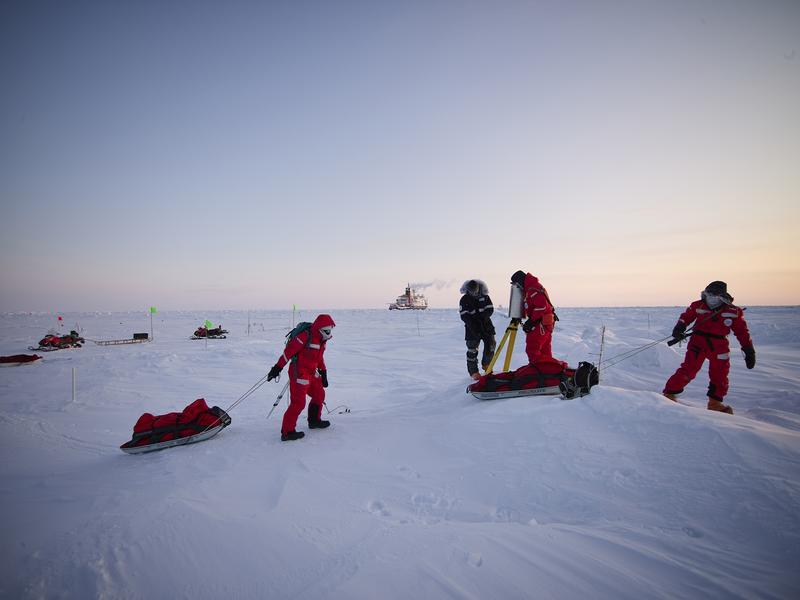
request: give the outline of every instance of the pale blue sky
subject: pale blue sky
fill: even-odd
[[[445,282],[425,290],[434,308],[457,305],[459,283],[472,276],[486,280],[498,302],[506,301],[509,275],[520,268],[539,275],[559,306],[685,304],[710,280],[725,279],[741,303],[800,303],[800,2],[100,2],[10,2],[0,3],[0,234],[0,310],[91,310],[195,308],[380,307],[393,300],[408,282]]]

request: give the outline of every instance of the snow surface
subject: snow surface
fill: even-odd
[[[751,308],[746,312],[758,353],[757,368],[748,372],[733,340],[730,401],[736,416],[705,411],[706,373],[702,372],[676,405],[658,394],[686,347],[657,346],[601,373],[601,383],[589,396],[566,402],[554,396],[480,402],[467,394],[463,328],[456,311],[330,311],[338,325],[328,346],[330,429],[310,431],[300,442],[281,442],[278,436],[285,400],[267,421],[266,417],[285,379],[265,385],[231,411],[232,425],[210,441],[135,457],[120,451],[140,413],[178,411],[198,397],[226,409],[264,375],[280,353],[292,313],[269,312],[249,313],[157,313],[153,343],[49,352],[37,364],[0,369],[0,498],[3,520],[0,596],[7,598],[326,598],[348,599],[473,598],[799,598],[800,589],[800,308]],[[602,324],[606,324],[606,358],[667,336],[683,307],[612,309],[561,309],[553,353],[571,362],[597,359]],[[144,313],[65,314],[65,329],[79,327],[92,340],[128,338],[151,325]],[[57,323],[53,314],[0,315],[0,355],[23,353]],[[226,340],[191,341],[190,334],[207,318],[231,331]],[[520,366],[526,358],[519,338],[512,365]],[[495,314],[499,342],[508,320]],[[76,398],[72,399],[72,372],[76,373]]]

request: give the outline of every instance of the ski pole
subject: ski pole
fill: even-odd
[[[277,397],[276,400],[273,404],[273,405],[266,418],[269,419],[272,413],[277,406],[284,395],[289,385],[288,379],[285,385],[282,390]]]

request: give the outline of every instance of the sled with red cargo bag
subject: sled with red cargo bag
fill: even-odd
[[[227,412],[216,406],[209,408],[203,398],[194,401],[181,412],[176,412],[160,415],[145,413],[139,418],[134,427],[132,439],[121,446],[121,450],[129,454],[138,454],[160,450],[171,447],[203,441],[215,436],[232,422]]]
[[[546,358],[523,366],[514,371],[484,375],[476,382],[468,386],[466,391],[481,400],[487,400],[544,395],[560,395],[565,399],[571,399],[589,394],[591,388],[599,382],[598,370],[592,363],[580,362],[577,368],[571,368],[561,360]]]
[[[17,354],[19,355],[4,356],[0,358],[0,366],[19,366],[27,364],[31,364],[43,358],[35,354],[31,355],[27,354]]]

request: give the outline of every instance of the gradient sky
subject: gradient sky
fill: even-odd
[[[540,276],[558,306],[684,305],[711,280],[724,279],[740,304],[799,304],[800,285],[800,1],[633,1],[189,2],[151,1],[44,2],[15,0],[0,2],[0,311],[46,311],[205,308],[382,307],[395,298],[408,282],[424,284],[432,307],[456,307],[463,279],[484,278],[497,303],[507,303],[509,275],[519,268]]]

